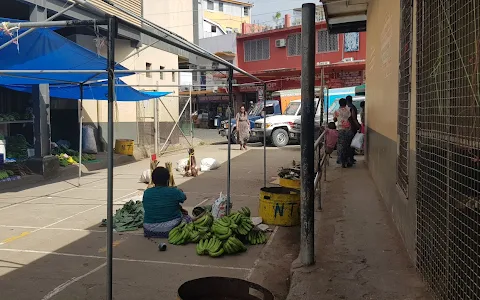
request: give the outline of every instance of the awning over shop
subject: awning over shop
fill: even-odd
[[[335,34],[353,32],[361,32],[366,31],[367,15],[367,11],[369,0],[350,0],[346,1],[330,0],[321,0],[324,10],[329,32]]]
[[[83,83],[92,80],[98,80],[107,79],[107,73],[98,74],[93,72],[89,73],[60,73],[57,71],[71,70],[69,71],[90,70],[96,71],[101,70],[106,70],[107,60],[103,57],[89,50],[84,48],[49,29],[39,28],[19,40],[18,44],[12,43],[0,51],[0,70],[17,71],[12,73],[0,72],[0,85],[11,85],[15,84],[26,85],[50,83],[50,84],[69,83]],[[0,45],[6,42],[25,31],[21,28],[17,30],[0,31]],[[23,21],[0,18],[0,22],[21,22]],[[44,73],[31,73],[27,70],[44,70]],[[117,65],[116,70],[127,70],[124,66]],[[116,77],[130,75],[125,73]]]
[[[155,98],[159,98],[171,93],[169,92],[147,92],[139,91],[127,85],[119,79],[116,79],[116,84],[120,85],[115,87],[115,95],[117,101],[141,101]],[[73,85],[50,85],[50,97],[78,100],[81,98],[81,91],[80,85],[77,84]],[[83,85],[83,100],[108,100],[108,91],[107,82],[98,82],[90,84]],[[6,88],[22,92],[31,93],[32,89],[30,85],[7,85]]]

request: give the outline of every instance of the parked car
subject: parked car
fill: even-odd
[[[266,120],[266,134],[267,142],[271,142],[275,147],[285,147],[290,141],[297,142],[300,141],[290,137],[290,133],[294,125],[296,120],[300,119],[301,115],[301,100],[292,100],[289,104],[283,115],[270,116]],[[252,131],[252,135],[262,141],[264,134],[264,120],[260,119],[255,122],[255,126]],[[320,108],[317,109],[317,114],[320,114]],[[317,103],[318,99],[316,99],[315,104]]]
[[[264,102],[257,102],[253,108],[249,112],[248,118],[250,122],[251,129],[253,130],[255,121],[262,118],[262,111],[264,111]],[[266,110],[267,115],[280,115],[282,112],[281,108],[280,101],[276,100],[267,100],[266,107],[265,112]],[[232,135],[231,142],[236,144],[238,135],[236,129],[236,119],[232,118],[230,121],[230,125],[232,128]],[[221,121],[221,127],[219,130],[219,134],[224,137],[228,137],[228,128],[229,124],[228,120]],[[251,137],[251,140],[257,140],[253,137]]]

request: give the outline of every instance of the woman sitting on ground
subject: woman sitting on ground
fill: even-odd
[[[170,171],[163,167],[157,167],[152,173],[152,181],[155,186],[146,190],[143,195],[144,219],[144,237],[152,237],[167,238],[170,231],[182,222],[182,221],[191,222],[191,219],[181,205],[186,199],[186,195],[179,189],[175,187],[169,187]]]

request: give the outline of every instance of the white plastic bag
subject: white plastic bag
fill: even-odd
[[[217,169],[221,166],[220,165],[216,159],[212,158],[205,158],[201,160],[200,170],[203,172]]]
[[[177,160],[177,165],[176,169],[177,171],[182,173],[185,172],[185,168],[188,164],[188,159],[186,158],[187,159],[182,159],[178,161]]]
[[[151,170],[149,169],[147,169],[142,172],[142,173],[139,181],[143,183],[148,183],[146,184],[150,183],[151,177]]]
[[[212,206],[212,214],[215,220],[223,217],[226,216],[227,204],[227,197],[221,193],[218,199],[216,200]],[[230,210],[232,206],[232,203],[230,203]]]
[[[356,133],[351,143],[351,147],[354,148],[358,150],[362,150],[363,149],[364,135],[363,133]]]
[[[94,128],[91,126],[83,126],[82,129],[82,142],[83,144],[82,149],[84,153],[91,154],[97,154],[97,148],[95,136],[94,132]]]

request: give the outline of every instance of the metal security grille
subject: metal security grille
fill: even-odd
[[[266,60],[270,58],[270,46],[269,44],[270,40],[268,39],[259,39],[257,40],[253,40],[245,41],[244,44],[244,59],[246,62],[251,61]]]
[[[338,51],[339,47],[338,36],[338,34],[331,34],[326,30],[321,30],[317,31],[317,51],[318,53],[325,52],[331,52]]]
[[[292,34],[287,37],[287,50],[288,56],[297,56],[301,55],[301,33],[297,33],[299,34]]]
[[[410,107],[411,85],[411,62],[412,26],[412,13],[413,9],[411,0],[400,0],[401,10],[400,38],[399,69],[399,86],[398,109],[398,143],[397,174],[397,182],[399,186],[406,195],[408,195],[408,173],[409,141]]]
[[[417,15],[417,38],[418,42],[417,71],[417,227],[417,263],[420,271],[438,299],[480,299],[480,106],[480,78],[479,74],[480,54],[480,0],[418,0]]]

